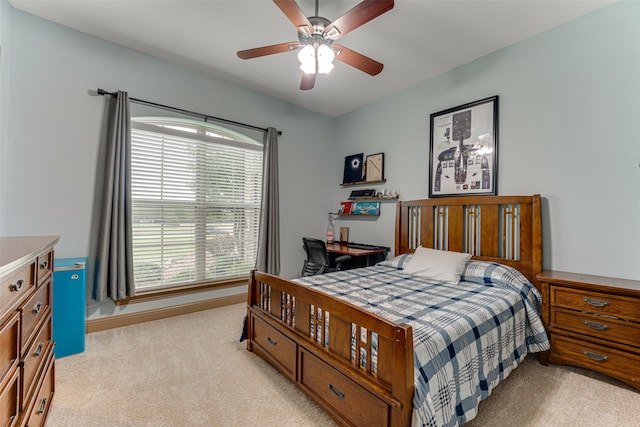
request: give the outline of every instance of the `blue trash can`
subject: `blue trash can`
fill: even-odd
[[[86,281],[86,258],[65,258],[54,260],[53,297],[53,339],[55,343],[54,353],[57,358],[83,352],[85,348],[85,323],[86,313],[85,309]]]

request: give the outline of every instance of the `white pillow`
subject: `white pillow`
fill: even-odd
[[[420,246],[416,249],[412,258],[407,263],[404,268],[405,273],[411,274],[450,284],[458,284],[467,262],[472,256],[469,254],[456,252],[437,250],[426,248]]]

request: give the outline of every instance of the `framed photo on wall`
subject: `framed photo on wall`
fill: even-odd
[[[487,98],[438,112],[430,115],[430,140],[429,159],[430,165],[429,198],[474,195],[497,195],[498,149],[498,96]]]
[[[384,180],[384,153],[379,153],[366,156],[365,171],[365,181],[372,182],[379,182]]]
[[[343,178],[343,184],[353,183],[362,181],[363,177],[363,168],[364,154],[360,153],[345,157],[345,164]]]

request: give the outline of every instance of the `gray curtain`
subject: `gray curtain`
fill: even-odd
[[[107,140],[102,142],[106,144],[104,171],[104,193],[95,195],[102,198],[97,249],[94,270],[93,300],[102,301],[108,298],[116,300],[134,296],[135,290],[133,278],[130,183],[131,179],[131,155],[130,151],[131,137],[129,97],[127,92],[118,91],[117,96],[109,98],[110,107]]]
[[[279,235],[280,231],[279,220],[279,191],[278,168],[278,133],[276,129],[271,127],[267,129],[264,137],[263,180],[259,231],[258,250],[256,264],[256,268],[260,271],[276,275],[280,274],[280,242]]]

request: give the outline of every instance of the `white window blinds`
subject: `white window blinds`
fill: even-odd
[[[262,177],[262,145],[246,137],[242,140],[231,133],[223,133],[205,124],[165,123],[132,123],[132,171],[131,184],[134,278],[137,291],[141,291],[209,281],[246,275],[255,265],[257,246]]]

